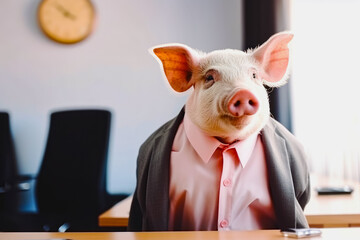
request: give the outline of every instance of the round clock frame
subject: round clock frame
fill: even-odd
[[[90,0],[42,0],[39,5],[37,13],[38,21],[40,27],[47,37],[55,41],[61,43],[70,44],[80,42],[89,36],[93,30],[95,18],[95,8]]]

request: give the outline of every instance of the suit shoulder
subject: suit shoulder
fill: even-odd
[[[280,123],[274,119],[271,118],[269,122],[267,127],[269,127],[273,129],[274,134],[278,136],[283,139],[285,143],[290,164],[293,174],[298,175],[294,173],[297,171],[302,174],[309,171],[307,166],[308,162],[308,157],[304,148],[303,144],[285,127]]]
[[[308,157],[306,153],[302,143],[287,129],[281,124],[277,121],[271,118],[267,125],[265,126],[263,131],[264,137],[267,142],[282,142],[285,144],[287,155],[289,162],[290,166],[292,170],[297,169],[307,171]],[[279,146],[281,145],[276,145]]]
[[[166,142],[171,142],[173,138],[174,138],[178,128],[183,119],[184,115],[184,109],[182,109],[179,115],[174,118],[170,120],[161,126],[150,135],[143,143],[140,147],[139,152],[139,156],[138,161],[142,159],[143,159],[143,155],[148,156],[149,154],[156,145],[156,141],[159,139],[162,139],[166,138]]]
[[[267,127],[271,128],[276,134],[285,139],[286,143],[295,146],[302,148],[303,148],[302,143],[284,126],[276,120],[272,118],[270,118],[269,122],[267,125]]]
[[[268,136],[264,136],[268,141],[275,141],[280,144],[274,145],[275,146],[281,147],[282,143],[285,145],[286,152],[286,156],[288,161],[296,194],[302,207],[304,207],[309,199],[310,193],[309,171],[308,166],[308,157],[301,142],[287,129],[280,123],[275,120],[271,118],[270,120],[264,129],[263,134]]]

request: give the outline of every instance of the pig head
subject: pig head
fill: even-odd
[[[268,120],[270,115],[268,96],[264,85],[278,87],[286,83],[289,60],[289,51],[288,44],[294,36],[289,33],[283,32],[273,35],[270,39],[254,50],[243,51],[230,49],[218,50],[208,53],[201,52],[181,44],[169,44],[156,47],[152,49],[163,68],[166,78],[173,89],[178,92],[184,92],[193,86],[193,90],[187,102],[185,110],[192,122],[209,135],[225,143],[231,143],[238,140],[242,140],[262,129]]]

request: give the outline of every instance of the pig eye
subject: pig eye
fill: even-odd
[[[258,71],[254,68],[250,68],[249,71],[249,77],[257,83],[262,84],[260,79],[259,78]]]
[[[215,70],[212,69],[208,71],[207,72],[205,75],[205,81],[206,83],[211,82],[215,82],[218,77],[218,72]]]
[[[220,76],[219,77],[219,72],[215,71],[217,70],[211,69],[208,71],[207,71],[204,77],[205,86],[204,84],[205,89],[207,89],[214,85],[215,82],[219,80]]]
[[[208,82],[215,80],[214,79],[213,75],[209,74],[207,74],[205,78],[205,81]]]

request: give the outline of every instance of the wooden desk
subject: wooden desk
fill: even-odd
[[[314,191],[312,191],[312,195],[310,201],[305,209],[305,214],[311,227],[351,227],[360,226],[360,183],[340,180],[317,177],[312,175],[311,178],[311,185],[313,189],[316,186],[327,186],[331,185],[338,186],[346,184],[354,187],[354,192],[349,195],[328,195],[330,196],[319,195]],[[99,216],[99,226],[115,226],[126,227],[128,223],[128,219],[132,196],[129,197],[120,202],[110,209]]]
[[[31,240],[35,239],[40,240],[60,239],[83,240],[113,240],[117,239],[126,240],[155,240],[164,239],[201,240],[205,239],[208,240],[234,240],[245,239],[268,240],[285,240],[291,238],[286,238],[281,235],[279,230],[261,230],[257,231],[227,231],[223,232],[211,231],[177,232],[140,232],[136,233],[130,232],[107,232],[85,233],[5,233],[0,233],[0,240]],[[322,229],[323,232],[321,237],[305,238],[311,240],[340,240],[344,239],[349,240],[358,240],[360,235],[360,228],[334,228],[330,229]]]
[[[339,186],[348,185],[354,188],[353,194],[345,195],[319,195],[313,190],[310,202],[308,204],[305,209],[305,215],[311,227],[353,227],[360,226],[360,182],[345,181],[337,179],[330,179],[322,177],[311,176],[312,189],[317,186]]]
[[[124,199],[115,205],[111,208],[100,215],[98,219],[99,221],[99,226],[104,227],[127,227],[128,223],[129,213],[132,200],[133,196],[131,194],[130,196],[125,199]]]

